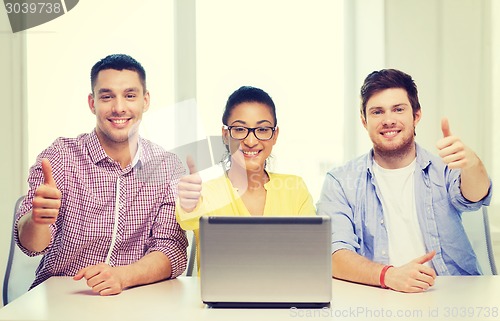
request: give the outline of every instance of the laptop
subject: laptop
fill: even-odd
[[[200,218],[200,262],[201,300],[210,307],[249,308],[320,308],[329,306],[332,294],[331,255],[331,227],[329,217],[324,216],[302,217],[241,217],[205,216]]]

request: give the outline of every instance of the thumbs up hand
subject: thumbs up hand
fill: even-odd
[[[188,156],[186,160],[189,170],[189,175],[183,176],[180,180],[178,186],[179,204],[183,210],[187,212],[191,212],[197,205],[201,196],[202,184],[202,180],[198,172],[194,162],[192,158]]]
[[[452,135],[450,129],[449,123],[447,118],[442,118],[441,123],[441,128],[443,135],[444,138],[448,137]]]
[[[443,136],[437,143],[438,154],[448,166],[451,169],[463,169],[472,167],[477,165],[480,161],[474,152],[469,148],[457,137],[452,135],[450,128],[449,123],[447,118],[442,118],[441,125]]]
[[[61,201],[62,195],[59,189],[57,188],[56,183],[53,177],[51,165],[48,159],[42,159],[42,170],[44,178],[44,183],[37,188],[35,192],[35,196],[32,202],[33,209],[31,219],[38,224],[53,224],[56,220],[59,213],[59,209],[61,205]]]

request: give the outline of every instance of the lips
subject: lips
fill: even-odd
[[[261,152],[259,151],[254,151],[256,150],[250,151],[241,150],[241,151],[245,157],[255,157]]]
[[[107,120],[115,127],[120,128],[125,127],[128,123],[130,119],[131,118],[113,118]]]
[[[380,133],[380,134],[386,138],[390,138],[394,137],[400,133],[402,131],[398,130],[386,130],[388,131],[384,131]]]

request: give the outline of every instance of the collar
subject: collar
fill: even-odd
[[[108,158],[108,156],[102,147],[98,139],[95,128],[87,137],[87,139],[86,143],[89,155],[93,163],[96,164]]]
[[[95,128],[88,136],[86,142],[89,155],[93,163],[96,164],[102,161],[108,159],[112,160],[106,153],[102,147],[97,136]],[[132,161],[131,167],[133,168],[137,165],[142,166],[143,159],[144,157],[143,141],[141,137],[139,137],[138,142],[138,148],[136,153]]]
[[[142,165],[143,153],[143,147],[142,140],[139,136],[138,143],[138,147],[135,155],[133,160],[131,164],[132,168],[136,166],[137,165],[139,165],[139,169]]]
[[[419,145],[420,144],[415,143],[416,149],[416,166],[419,168],[423,171],[427,169],[428,167],[432,162],[432,158],[431,154]],[[371,176],[373,172],[374,160],[374,152],[373,147],[368,154],[367,160],[365,165],[367,171]]]

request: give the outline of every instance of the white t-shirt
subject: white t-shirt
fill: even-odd
[[[375,179],[380,190],[381,198],[384,214],[384,221],[388,234],[390,264],[396,266],[401,266],[426,253],[425,246],[422,235],[417,216],[415,200],[414,183],[414,176],[416,165],[416,159],[410,164],[404,168],[394,169],[386,169],[381,167],[375,162],[373,167]]]

